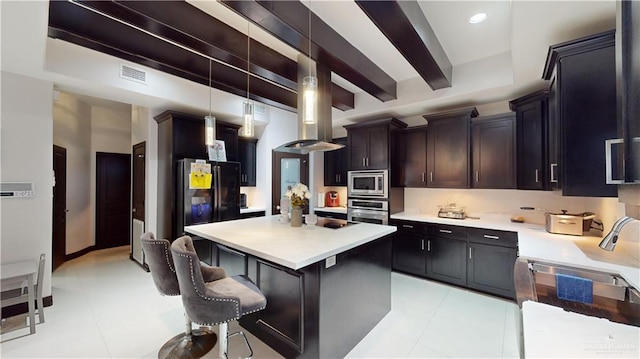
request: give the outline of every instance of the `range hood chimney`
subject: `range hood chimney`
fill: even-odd
[[[311,65],[309,59],[303,55],[298,55],[298,82],[299,86],[297,106],[298,108],[298,140],[284,144],[274,149],[277,152],[284,152],[301,154],[305,154],[316,151],[330,151],[342,148],[344,145],[332,143],[332,119],[331,74],[329,70],[326,66],[315,63]],[[302,79],[310,74],[314,72],[318,80],[317,107],[317,121],[313,124],[306,124],[303,120],[302,105],[303,101],[302,96]],[[310,71],[309,66],[315,67]]]

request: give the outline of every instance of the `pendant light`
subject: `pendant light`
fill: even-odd
[[[216,120],[214,116],[213,117],[211,111],[212,103],[211,105],[212,99],[211,75],[212,69],[212,62],[210,58],[209,63],[209,114],[205,118],[205,146],[212,146],[215,144],[216,136],[216,127],[215,122]]]
[[[309,10],[309,30],[308,34],[309,42],[308,54],[309,60],[309,75],[303,78],[302,91],[303,91],[302,112],[302,122],[305,124],[315,124],[317,121],[317,101],[318,79],[311,74],[312,65],[311,52],[311,1],[309,1],[308,12]]]
[[[249,96],[250,92],[250,28],[250,24],[248,21],[247,38],[247,99],[243,103],[243,123],[242,136],[247,137],[254,137],[254,129],[253,116],[254,118],[253,104],[250,100]]]

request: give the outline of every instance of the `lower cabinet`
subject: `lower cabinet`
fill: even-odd
[[[393,269],[399,271],[420,276],[509,298],[516,298],[513,280],[513,267],[517,257],[517,234],[513,232],[425,223],[421,222],[392,220],[391,224],[397,227],[393,243]]]
[[[246,254],[227,247],[223,245],[214,243],[215,248],[216,252],[215,255],[217,266],[222,267],[225,271],[228,276],[243,275],[247,275],[247,271],[248,259]]]
[[[212,255],[212,243],[210,240],[202,238],[192,235],[193,242],[194,248],[197,254],[200,261],[204,262],[209,265],[215,265],[213,256]]]

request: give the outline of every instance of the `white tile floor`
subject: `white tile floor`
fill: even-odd
[[[157,293],[150,275],[129,259],[128,247],[121,247],[93,252],[64,264],[53,273],[52,284],[54,305],[45,309],[45,323],[36,325],[36,335],[28,335],[28,329],[20,329],[1,335],[0,356],[6,358],[156,358],[158,350],[166,340],[183,330],[183,311],[180,297],[162,297]],[[347,358],[393,358],[474,357],[479,358],[518,357],[516,337],[516,305],[512,302],[393,272],[392,279],[392,311],[348,354]],[[277,353],[249,334],[249,339],[255,352],[254,358],[282,358]],[[233,337],[230,344],[230,358],[246,355],[241,338]],[[217,347],[205,357],[217,358]],[[238,324],[231,324],[230,330],[236,329]]]

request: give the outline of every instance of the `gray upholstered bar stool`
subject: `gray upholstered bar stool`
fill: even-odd
[[[239,276],[227,277],[225,273],[208,273],[209,269],[201,266],[191,238],[187,236],[183,236],[174,241],[171,247],[182,298],[185,309],[188,315],[196,324],[213,326],[219,324],[220,350],[220,357],[227,358],[228,350],[228,338],[235,335],[242,335],[250,353],[249,358],[253,357],[253,352],[244,333],[240,331],[228,335],[228,322],[239,319],[244,315],[264,309],[266,305],[266,298],[258,288],[245,276]]]
[[[145,255],[145,259],[149,267],[155,285],[161,295],[170,296],[176,296],[180,295],[180,290],[171,253],[169,249],[171,243],[165,239],[156,240],[151,232],[146,232],[141,237],[142,247]],[[205,328],[196,329],[192,329],[192,322],[189,317],[185,312],[186,328],[185,332],[175,336],[165,343],[159,351],[158,356],[159,359],[171,358],[184,358],[189,359],[202,357],[214,347],[217,341],[217,337],[215,333]]]

